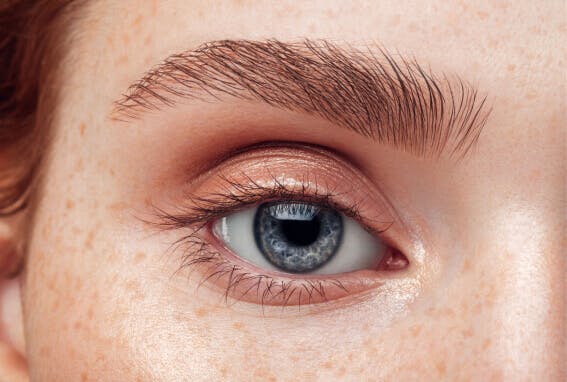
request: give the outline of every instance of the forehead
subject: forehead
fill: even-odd
[[[207,41],[226,39],[260,39],[273,38],[290,41],[306,37],[315,39],[322,38],[359,47],[377,44],[411,57],[444,72],[457,72],[470,81],[497,88],[499,94],[513,96],[517,101],[528,100],[557,88],[555,77],[560,74],[558,63],[564,58],[560,35],[565,29],[560,2],[551,3],[544,7],[535,7],[532,2],[478,1],[472,5],[433,1],[426,2],[408,1],[353,2],[315,1],[299,5],[295,2],[266,2],[230,1],[207,4],[197,1],[128,1],[114,2],[101,0],[89,2],[75,24],[73,60],[81,63],[70,67],[82,69],[73,73],[79,80],[96,76],[110,81],[97,81],[97,87],[106,87],[95,93],[114,99],[131,83],[170,54],[193,48]],[[87,77],[89,68],[98,71]]]

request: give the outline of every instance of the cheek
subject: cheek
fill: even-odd
[[[117,261],[118,256],[109,245],[102,241],[96,225],[75,226],[74,221],[88,221],[72,219],[75,212],[64,208],[54,210],[66,212],[61,214],[43,210],[38,213],[29,251],[24,283],[25,326],[28,345],[28,359],[31,375],[39,380],[69,379],[99,380],[111,364],[117,366],[114,354],[128,354],[127,350],[119,339],[120,323],[127,311],[129,295],[112,293],[112,286],[124,282],[120,276],[121,271]],[[79,209],[81,205],[76,205],[73,209]],[[49,365],[58,365],[54,369]],[[59,206],[55,203],[49,206]]]
[[[226,349],[248,349],[246,357],[251,362],[251,354],[258,350],[252,335],[227,333],[236,329],[217,317],[225,317],[226,312],[200,306],[191,299],[186,282],[172,282],[171,277],[179,264],[165,259],[168,246],[161,243],[153,236],[136,228],[129,230],[126,223],[118,217],[122,204],[96,197],[73,196],[72,188],[64,195],[45,195],[49,202],[39,207],[34,219],[24,280],[25,331],[27,340],[28,366],[32,380],[116,380],[117,376],[122,380],[180,380],[189,375],[211,376],[211,380],[223,380],[222,374],[232,369],[236,359]]]

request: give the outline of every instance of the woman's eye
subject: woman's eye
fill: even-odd
[[[366,231],[354,220],[331,208],[311,203],[282,201],[265,203],[252,208],[231,214],[216,221],[213,228],[215,235],[238,257],[263,269],[288,273],[336,274],[365,269],[376,269],[380,263],[387,247]]]

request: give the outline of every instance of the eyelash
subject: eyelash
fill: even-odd
[[[263,186],[246,176],[249,184],[245,185],[231,180],[225,177],[220,178],[226,184],[227,192],[210,194],[205,197],[187,197],[189,207],[172,214],[156,208],[157,214],[161,219],[161,226],[172,228],[185,228],[208,222],[234,212],[256,205],[261,202],[278,201],[299,201],[307,203],[314,203],[334,209],[355,220],[360,221],[360,213],[357,202],[347,206],[334,202],[338,194],[333,192],[319,193],[315,184],[315,192],[308,192],[307,187],[303,185],[299,190],[293,189],[274,178],[272,180],[274,187]],[[378,234],[387,230],[377,230],[365,225],[366,229],[372,233]]]
[[[335,202],[337,194],[331,192],[319,193],[315,184],[315,192],[307,191],[305,184],[293,189],[274,178],[270,187],[263,186],[246,177],[249,183],[245,185],[222,177],[226,189],[226,193],[215,193],[202,197],[186,196],[186,206],[177,206],[175,212],[169,212],[156,208],[156,214],[158,218],[158,227],[169,230],[192,229],[189,233],[174,242],[171,247],[174,252],[182,249],[181,264],[176,273],[199,266],[206,268],[198,287],[210,280],[219,280],[224,277],[228,278],[224,293],[224,302],[229,303],[229,296],[238,295],[237,301],[255,290],[258,304],[262,306],[271,305],[277,300],[283,302],[282,309],[295,299],[298,308],[315,300],[327,302],[327,289],[332,286],[335,291],[341,291],[345,296],[349,294],[349,287],[356,287],[356,281],[350,281],[348,285],[336,279],[298,279],[278,280],[270,275],[248,271],[227,258],[211,241],[216,241],[219,246],[223,246],[212,232],[212,225],[217,219],[246,208],[271,201],[307,202],[334,209],[361,223],[370,234],[377,235],[384,233],[393,223],[384,224],[384,228],[377,229],[362,223],[361,216],[357,202],[346,206]],[[248,286],[242,293],[236,293],[237,287],[246,282]],[[200,234],[204,229],[205,235]]]

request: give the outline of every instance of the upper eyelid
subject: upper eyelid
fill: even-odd
[[[367,229],[375,234],[381,233],[387,230],[394,222],[386,222],[383,229],[373,229],[363,222],[359,211],[356,206],[346,206],[333,202],[335,196],[331,193],[318,195],[306,193],[302,195],[299,190],[285,189],[284,185],[280,191],[261,186],[249,187],[247,193],[226,195],[216,194],[205,197],[193,198],[189,197],[191,205],[190,209],[185,209],[175,214],[172,214],[161,209],[156,209],[156,213],[161,219],[163,226],[174,228],[184,228],[197,225],[201,227],[210,221],[231,213],[271,200],[281,200],[316,203],[324,205],[335,209],[349,217],[359,221]],[[239,189],[243,189],[242,185],[235,184]],[[228,183],[233,183],[227,180]]]
[[[378,215],[380,219],[370,217],[369,213],[361,212],[359,205],[363,200],[343,196],[353,194],[353,190],[349,191],[347,185],[341,192],[323,185],[315,179],[303,178],[298,185],[291,187],[281,182],[270,173],[270,185],[266,186],[253,179],[245,171],[241,171],[240,175],[246,182],[232,180],[221,174],[223,170],[217,168],[214,172],[220,171],[221,175],[210,175],[211,170],[207,171],[207,177],[219,180],[214,192],[198,193],[191,191],[184,194],[181,202],[177,202],[172,211],[154,207],[154,216],[158,217],[158,226],[175,229],[192,227],[197,230],[204,228],[207,224],[228,214],[242,210],[264,202],[275,200],[282,200],[317,203],[334,209],[355,220],[369,232],[374,235],[378,236],[390,229],[396,220],[391,214],[391,210],[385,206],[380,208]],[[227,160],[229,168],[241,166],[241,161],[253,162],[257,160],[255,155],[262,155],[255,150],[241,153],[248,159],[243,159],[238,156]],[[324,151],[319,153],[317,148],[303,147],[303,150],[316,150],[318,156],[329,154]],[[279,157],[275,152],[271,151],[272,155]],[[383,217],[392,217],[387,219]]]
[[[363,135],[422,156],[429,154],[440,155],[450,143],[451,154],[464,155],[476,142],[490,112],[485,97],[479,95],[476,89],[457,77],[435,76],[412,59],[396,58],[380,46],[374,54],[370,48],[364,52],[351,48],[342,48],[327,41],[314,41],[308,40],[292,43],[276,41],[223,40],[206,43],[195,50],[171,56],[128,89],[127,93],[114,104],[113,116],[118,119],[136,118],[145,110],[174,105],[180,98],[215,100],[222,95],[265,102],[273,106],[317,115]]]

